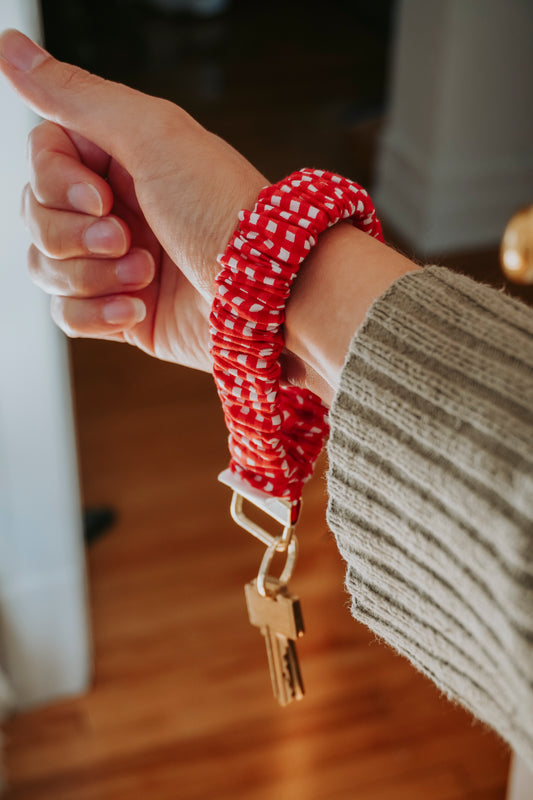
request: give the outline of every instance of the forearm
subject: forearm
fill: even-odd
[[[373,302],[399,277],[418,268],[416,264],[389,247],[347,223],[340,223],[324,233],[303,264],[292,289],[286,312],[285,335],[287,377],[290,382],[306,386],[314,391],[329,405],[339,384],[341,371],[352,339]]]
[[[533,515],[532,490],[533,452],[533,316],[530,309],[499,292],[441,268],[430,267],[399,280],[373,307],[351,343],[330,417],[328,493],[328,521],[347,564],[347,583],[354,616],[406,656],[446,693],[493,727],[533,765],[533,694],[532,557]]]

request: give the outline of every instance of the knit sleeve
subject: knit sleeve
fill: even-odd
[[[526,306],[497,291],[439,267],[429,267],[402,277],[375,303],[351,345],[330,415],[328,520],[347,565],[347,587],[352,599],[352,614],[406,657],[444,692],[498,732],[533,766],[533,312]]]

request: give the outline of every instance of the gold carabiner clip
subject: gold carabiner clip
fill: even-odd
[[[279,498],[272,497],[259,490],[254,489],[234,475],[230,470],[226,469],[218,476],[218,480],[233,490],[233,494],[230,509],[231,516],[237,524],[265,544],[270,549],[274,544],[276,552],[286,552],[293,536],[297,520],[292,520],[293,508],[289,502]],[[279,523],[283,528],[281,535],[274,536],[248,517],[243,510],[243,501],[246,500]]]

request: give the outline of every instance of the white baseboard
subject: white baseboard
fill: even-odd
[[[21,584],[13,584],[2,592],[1,600],[2,612],[0,638],[3,644],[5,669],[14,695],[15,703],[18,709],[42,704],[54,699],[84,692],[89,685],[91,665],[90,646],[87,635],[87,625],[82,624],[86,614],[85,586],[80,583],[80,571],[75,565],[71,568],[26,580]]]

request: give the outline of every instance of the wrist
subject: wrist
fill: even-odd
[[[363,318],[369,293],[366,280],[358,268],[358,261],[366,262],[366,242],[360,253],[351,225],[337,225],[338,221],[350,219],[362,232],[360,240],[382,239],[381,227],[367,192],[353,181],[323,170],[303,169],[261,192],[252,212],[246,209],[239,212],[239,225],[220,260],[222,268],[216,279],[218,290],[210,312],[211,350],[214,362],[213,373],[230,433],[231,471],[255,488],[291,501],[294,510],[298,505],[303,484],[309,478],[328,430],[325,401],[331,401],[353,330]],[[320,245],[307,266],[291,304],[287,321],[286,306],[302,263],[307,260],[319,241]],[[285,378],[304,385],[303,390],[286,384],[279,359],[284,347],[289,361]],[[345,286],[349,286],[349,303],[342,295]],[[281,327],[287,322],[288,339],[284,339]]]
[[[270,185],[269,180],[250,165],[246,164],[246,173],[242,173],[240,180],[235,180],[235,187],[239,190],[224,195],[219,218],[216,225],[209,221],[202,244],[203,252],[199,262],[203,265],[202,274],[206,276],[206,280],[201,286],[201,292],[211,304],[217,292],[216,277],[220,271],[219,257],[225,250],[234,233],[240,210],[252,210],[261,191]]]
[[[339,385],[341,372],[353,337],[363,321],[371,305],[401,276],[418,268],[416,264],[381,242],[344,221],[322,233],[317,244],[306,258],[295,281],[287,304],[284,330],[286,352],[284,362],[286,380],[293,385],[304,386],[317,394],[329,406]]]

